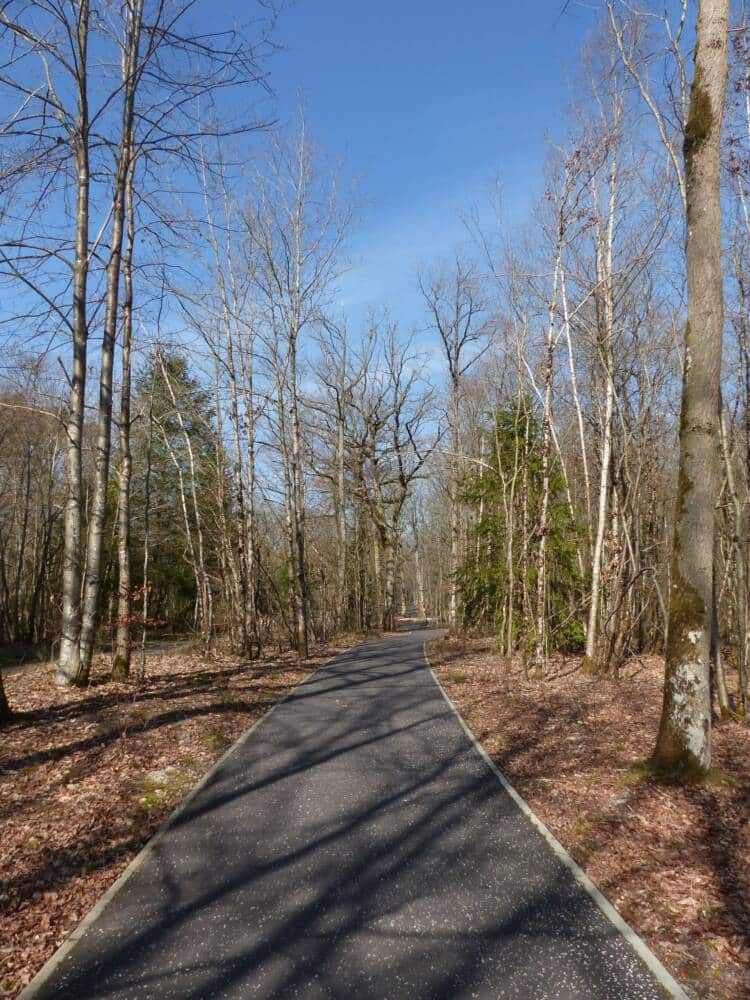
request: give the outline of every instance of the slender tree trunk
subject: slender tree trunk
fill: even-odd
[[[151,487],[153,434],[153,383],[152,381],[148,415],[148,431],[146,451],[146,467],[144,485],[144,531],[142,577],[142,621],[139,674],[138,679],[139,683],[144,683],[146,668],[146,649],[149,618],[149,603],[150,585],[149,580],[150,558]]]
[[[336,487],[337,562],[337,601],[336,620],[338,629],[346,628],[349,621],[349,608],[347,590],[347,538],[345,472],[345,420],[344,413],[340,412],[337,417]]]
[[[599,631],[602,579],[601,572],[604,544],[608,519],[612,448],[613,419],[615,395],[612,342],[614,317],[612,258],[616,195],[617,166],[613,157],[609,175],[609,205],[606,229],[601,230],[598,211],[599,200],[596,192],[594,198],[597,210],[596,261],[596,275],[599,292],[596,297],[600,340],[599,344],[604,377],[606,381],[602,436],[602,448],[597,525],[592,561],[592,577],[585,651],[584,668],[587,672],[594,673],[598,670],[597,647]]]
[[[740,287],[742,313],[739,325],[740,354],[744,386],[744,432],[745,444],[744,453],[745,507],[747,508],[747,499],[750,488],[750,350],[748,346],[748,311],[747,292],[743,283]],[[739,677],[739,700],[741,713],[746,716],[748,709],[748,670],[750,634],[746,630],[739,640],[743,645],[743,652],[739,661],[744,668]],[[748,528],[748,512],[745,508],[741,523],[741,550],[740,557],[743,562],[743,571],[746,583],[746,602],[744,612],[746,623],[748,619],[748,610],[747,601],[750,597],[750,588],[747,583],[749,573],[748,558],[750,546],[750,534]],[[747,93],[748,125],[750,133],[750,86]],[[746,219],[746,226],[750,235],[750,222]]]
[[[11,719],[12,713],[3,684],[2,672],[0,670],[0,724],[6,722]]]
[[[396,555],[394,542],[387,532],[383,538],[384,599],[382,625],[384,631],[393,631],[394,625],[395,574]]]
[[[527,582],[528,578],[529,526],[529,447],[530,425],[528,412],[524,409],[524,417],[525,425],[522,464],[521,505],[521,548],[520,571],[521,602],[522,606],[521,617],[523,636],[521,651],[524,677],[528,678],[528,657],[530,632],[533,627],[532,622]]]
[[[213,621],[212,617],[213,599],[211,582],[206,568],[203,523],[197,489],[197,466],[191,439],[166,366],[160,353],[158,359],[165,385],[168,390],[170,398],[185,447],[190,475],[190,495],[197,546],[193,543],[190,519],[188,512],[182,467],[163,428],[162,432],[165,444],[177,471],[189,550],[196,578],[198,603],[201,631],[205,650],[210,649],[213,633]]]
[[[383,604],[382,600],[383,592],[383,581],[381,563],[381,545],[377,534],[373,531],[372,540],[373,566],[375,589],[375,606],[374,610],[376,619],[382,620],[383,616]]]
[[[547,539],[550,492],[550,472],[554,354],[555,315],[564,236],[564,207],[560,206],[558,218],[555,263],[552,294],[550,300],[546,340],[542,435],[542,491],[540,515],[538,528],[539,536],[537,579],[535,669],[540,674],[545,671],[547,658],[546,609],[547,585]]]
[[[254,355],[253,332],[249,329],[247,342],[239,344],[240,365],[245,413],[245,434],[246,438],[245,475],[246,490],[245,499],[245,519],[246,525],[245,554],[247,578],[248,622],[248,632],[253,642],[253,656],[260,656],[261,638],[258,617],[258,570],[256,548],[255,471],[255,415],[254,392]]]
[[[712,623],[711,646],[711,657],[713,666],[715,687],[720,716],[724,718],[730,715],[730,706],[723,660],[721,649],[721,642],[716,594],[716,569],[714,566],[714,577],[712,591]]]
[[[737,631],[737,649],[738,671],[740,679],[739,691],[740,697],[740,714],[744,715],[746,708],[743,692],[746,686],[743,682],[747,673],[747,659],[748,597],[746,551],[743,541],[745,514],[738,490],[729,445],[722,404],[720,402],[720,430],[723,458],[727,485],[732,505],[733,520],[731,533],[736,575]],[[722,692],[723,669],[720,677],[717,667],[717,690],[722,715],[728,714],[730,709],[725,683]]]
[[[516,491],[520,466],[520,444],[519,434],[521,411],[520,394],[516,404],[514,423],[514,464],[509,486],[506,486],[506,479],[502,466],[502,455],[497,430],[497,418],[495,418],[495,441],[498,470],[502,483],[506,530],[506,549],[505,554],[507,581],[507,610],[503,624],[504,644],[504,654],[510,667],[515,644],[515,630],[516,574],[514,565],[516,546]]]
[[[31,462],[32,452],[30,444],[26,450],[24,485],[23,512],[21,518],[17,548],[16,565],[13,588],[13,596],[10,629],[11,627],[15,642],[23,630],[23,620],[24,616],[21,598],[21,588],[24,564],[27,558],[26,548],[28,534],[30,511],[31,477]]]
[[[296,331],[290,339],[289,349],[290,353],[291,433],[293,479],[292,483],[294,501],[292,506],[294,518],[295,546],[297,563],[296,567],[298,586],[298,631],[300,642],[300,655],[306,660],[308,656],[308,601],[305,556],[305,511],[304,478],[302,464],[297,379],[297,336]]]
[[[253,640],[254,626],[250,607],[251,597],[251,586],[249,578],[248,537],[249,533],[245,497],[246,492],[243,471],[243,452],[239,407],[232,325],[225,309],[225,328],[227,357],[226,361],[230,391],[230,419],[234,452],[233,473],[237,518],[239,523],[237,535],[238,547],[240,608],[241,652],[245,654],[252,652],[254,644]],[[217,255],[217,268],[219,263]]]
[[[216,512],[213,525],[218,528],[217,553],[229,622],[230,640],[234,649],[244,654],[246,650],[244,629],[245,611],[244,568],[242,560],[235,551],[234,541],[237,535],[230,526],[227,514],[231,507],[227,500],[224,459],[225,459],[224,441],[221,433],[213,433],[214,469],[216,488]],[[224,426],[223,404],[221,396],[221,381],[219,359],[214,351],[214,389],[216,425],[219,429]],[[244,526],[241,520],[239,535],[244,536]],[[211,608],[213,599],[213,588],[207,575],[208,582],[211,589]],[[236,519],[232,518],[232,528]]]
[[[125,225],[126,193],[133,157],[134,103],[143,0],[134,0],[128,19],[126,51],[126,64],[123,68],[124,94],[120,148],[112,202],[112,228],[109,257],[106,274],[105,310],[100,366],[100,385],[98,409],[94,491],[89,527],[80,640],[80,663],[75,683],[84,684],[88,682],[96,630],[103,540],[106,515],[111,443],[113,366],[118,316],[123,237]]]
[[[293,647],[301,657],[301,638],[299,632],[299,623],[300,619],[299,606],[294,499],[294,473],[292,467],[286,423],[286,402],[283,390],[283,374],[279,368],[277,358],[277,411],[279,431],[279,441],[282,460],[284,487],[284,501],[287,579],[288,591],[288,620],[290,631],[290,639]]]
[[[454,375],[451,388],[451,438],[450,479],[450,537],[449,626],[454,632],[457,625],[458,587],[457,580],[459,565],[460,533],[459,484],[460,474],[459,452],[460,444],[459,411],[459,393],[460,389],[458,376]]]
[[[112,673],[113,679],[124,679],[129,675],[131,654],[131,577],[130,554],[130,495],[132,475],[132,456],[130,443],[131,423],[130,407],[131,403],[131,370],[133,311],[133,278],[132,271],[134,236],[133,181],[133,164],[131,164],[126,189],[126,216],[127,230],[126,245],[123,263],[123,304],[121,362],[122,366],[120,406],[118,424],[119,464],[118,497],[118,587],[117,626]]]
[[[416,510],[414,510],[412,520],[412,531],[414,542],[416,595],[417,613],[418,618],[424,620],[426,616],[425,585],[423,560],[421,550],[421,541],[418,518]]]
[[[606,385],[601,466],[598,507],[597,526],[592,561],[592,576],[585,653],[584,668],[590,672],[596,672],[596,653],[599,629],[602,578],[601,573],[602,559],[606,530],[609,496],[614,390],[610,371],[608,371]]]
[[[254,414],[252,398],[253,363],[251,339],[247,346],[242,341],[241,309],[232,249],[233,203],[223,175],[221,193],[224,205],[223,223],[226,229],[225,248],[221,249],[214,220],[205,157],[201,157],[201,170],[204,204],[213,256],[221,307],[226,357],[221,359],[216,346],[211,347],[217,359],[221,362],[228,376],[230,395],[229,413],[234,454],[233,467],[234,492],[238,519],[237,543],[238,555],[235,563],[231,546],[226,550],[237,578],[235,588],[238,592],[239,615],[235,615],[234,627],[239,626],[241,639],[239,645],[242,653],[254,656],[258,653],[258,633],[256,609],[256,582],[253,493],[254,487]],[[240,389],[246,406],[245,421],[246,448],[243,439],[243,423],[240,410]],[[249,357],[245,361],[245,348]]]
[[[83,522],[82,442],[86,383],[88,330],[87,321],[87,286],[90,244],[89,229],[89,206],[90,188],[87,59],[88,52],[89,0],[80,0],[76,41],[79,60],[77,81],[79,130],[75,138],[74,155],[76,174],[76,227],[72,290],[72,316],[73,358],[68,410],[64,425],[65,437],[65,470],[66,498],[65,502],[62,594],[62,628],[56,682],[64,686],[74,683],[79,676],[80,662],[81,598]]]
[[[711,763],[710,655],[712,624],[714,549],[714,510],[718,487],[719,427],[719,391],[723,330],[723,299],[721,253],[720,148],[727,75],[728,0],[699,0],[694,71],[684,142],[686,189],[686,242],[688,313],[680,427],[680,443],[663,709],[653,762],[659,770],[688,778],[705,774]]]
[[[560,281],[563,312],[563,321],[566,337],[567,350],[571,389],[576,415],[583,472],[587,520],[586,530],[590,549],[593,549],[593,534],[592,530],[593,518],[591,503],[591,489],[583,415],[578,388],[577,374],[574,357],[566,282],[565,269],[561,267]]]

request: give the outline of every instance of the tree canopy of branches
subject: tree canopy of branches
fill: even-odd
[[[391,629],[405,608],[453,629],[493,632],[499,656],[542,679],[556,654],[574,655],[590,678],[617,677],[627,658],[647,652],[666,655],[665,709],[652,765],[683,775],[709,768],[712,718],[747,713],[750,454],[750,130],[748,22],[724,0],[700,0],[695,34],[687,1],[667,5],[665,12],[604,0],[573,72],[569,115],[549,142],[542,190],[530,219],[510,226],[486,210],[466,215],[466,240],[447,257],[421,263],[412,285],[423,314],[413,329],[381,301],[348,311],[340,292],[361,205],[345,169],[318,150],[303,110],[288,129],[263,115],[275,14],[262,3],[247,35],[230,28],[196,32],[192,0],[10,2],[0,8],[1,328],[12,359],[0,383],[0,641],[9,648],[38,647],[57,657],[60,684],[88,684],[96,649],[118,679],[143,677],[150,639],[194,633],[207,653],[223,645],[250,659],[276,643],[307,657],[310,644],[347,630]]]

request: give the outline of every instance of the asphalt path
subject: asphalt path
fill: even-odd
[[[42,998],[179,998],[185,1000],[216,998],[337,998],[353,1000],[447,1000],[455,998],[522,998],[526,1000],[651,1000],[665,995],[640,959],[519,810],[469,740],[426,666],[422,642],[432,633],[415,631],[365,643],[337,657],[301,685],[226,759],[35,996]]]

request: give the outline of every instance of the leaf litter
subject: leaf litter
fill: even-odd
[[[326,659],[358,641],[352,636],[315,649],[308,660],[300,663],[292,653],[249,662],[230,656],[162,652],[149,657],[147,677],[142,685],[106,682],[108,663],[98,658],[89,688],[61,690],[55,686],[53,664],[36,665],[4,677],[7,694],[17,716],[0,733],[0,997],[15,997],[66,938],[200,777],[241,733]]]
[[[428,653],[435,672],[464,719],[501,770],[631,926],[640,934],[690,995],[698,1000],[747,1000],[750,996],[750,727],[731,721],[716,723],[713,734],[713,775],[706,784],[683,787],[658,785],[642,777],[637,766],[652,750],[659,722],[664,666],[659,656],[640,657],[625,665],[619,681],[589,678],[582,673],[580,657],[554,657],[546,677],[525,679],[519,662],[508,663],[493,652],[491,639],[449,637],[431,642]]]

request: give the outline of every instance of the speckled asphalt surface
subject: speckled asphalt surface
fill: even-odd
[[[629,947],[521,814],[470,743],[425,666],[422,645],[426,632],[368,642],[338,657],[301,686],[225,762],[40,991],[38,997],[93,998],[337,998],[353,1000],[452,1000],[456,998],[522,998],[526,1000],[631,1000],[663,997],[662,991]]]

